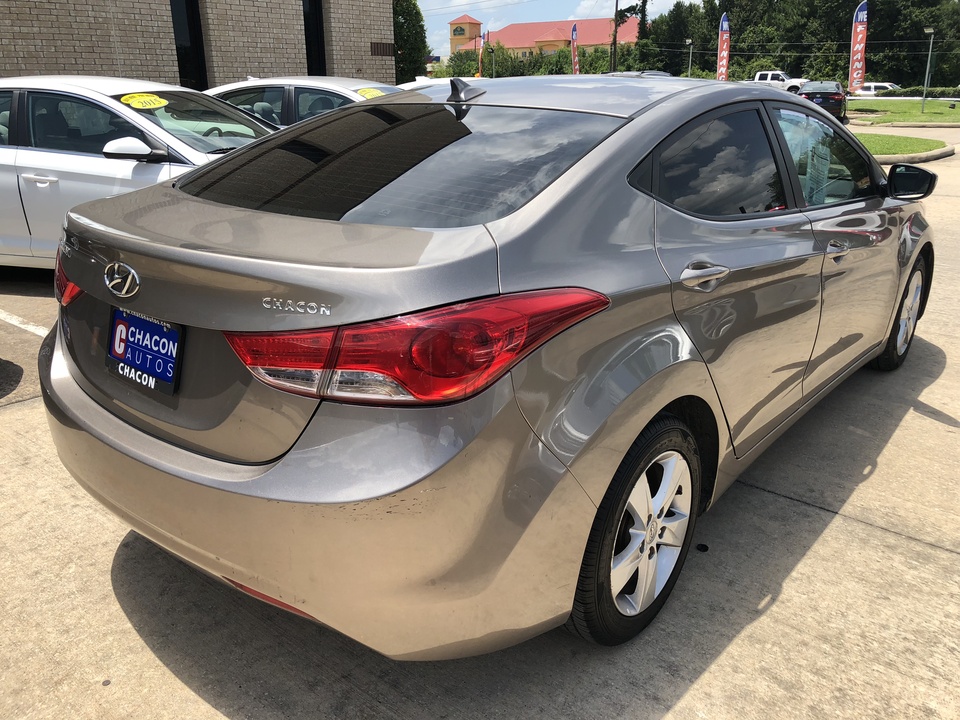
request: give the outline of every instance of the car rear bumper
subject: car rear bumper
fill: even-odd
[[[467,656],[506,647],[562,623],[570,612],[584,546],[596,509],[573,476],[536,438],[518,410],[509,376],[478,397],[454,407],[388,411],[324,403],[298,443],[285,457],[269,465],[247,466],[210,459],[173,446],[128,426],[89,398],[77,384],[53,332],[43,343],[39,361],[42,388],[51,431],[63,464],[87,491],[146,537],[210,574],[268,596],[393,658],[425,660]]]

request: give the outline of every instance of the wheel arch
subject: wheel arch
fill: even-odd
[[[701,454],[701,495],[698,505],[698,513],[705,511],[717,496],[718,471],[725,456],[734,453],[729,432],[719,399],[704,363],[699,358],[678,363],[664,368],[634,393],[607,421],[609,431],[602,433],[603,439],[587,446],[570,464],[570,468],[594,503],[599,506],[617,471],[632,447],[647,426],[663,413],[678,417],[694,436]]]
[[[709,506],[715,492],[720,451],[720,439],[717,419],[709,405],[700,397],[689,395],[677,399],[666,405],[658,414],[669,414],[678,418],[691,431],[700,453],[701,476],[700,481],[700,496],[697,510],[699,514],[704,512]]]
[[[927,275],[922,292],[921,306],[918,319],[923,317],[932,285],[934,270],[935,252],[932,242],[926,242],[919,251],[918,257],[923,257],[925,261]]]

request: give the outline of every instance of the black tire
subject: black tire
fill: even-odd
[[[699,450],[692,434],[679,419],[671,415],[662,414],[655,418],[637,439],[624,459],[599,507],[585,550],[572,611],[566,627],[575,634],[602,645],[617,645],[632,639],[646,627],[660,611],[676,582],[692,541],[699,505],[701,483]],[[645,481],[651,489],[647,499],[658,489],[663,489],[668,469],[657,460],[670,456],[671,468],[677,469],[679,493],[662,503],[663,511],[655,522],[648,514],[646,529],[636,523],[628,502],[639,481]],[[631,543],[638,543],[634,556],[639,557],[638,566],[625,584],[613,593],[614,559],[631,555]],[[641,569],[659,569],[661,559],[665,564],[666,581],[655,580],[652,586],[655,594],[649,604],[631,604],[631,592],[642,601]],[[668,531],[684,523],[683,505],[688,508],[681,541],[671,543]],[[678,458],[685,462],[689,478],[684,481]],[[657,513],[657,500],[654,496],[650,507]],[[622,610],[625,606],[637,612],[631,613]],[[629,563],[621,562],[621,567],[628,567]]]
[[[912,269],[898,307],[892,329],[882,353],[871,362],[871,367],[878,370],[891,371],[900,367],[906,358],[912,343],[927,280],[926,264],[924,257],[920,255]],[[900,334],[904,331],[905,308],[913,309],[913,313],[907,312],[906,317],[912,316],[912,320],[907,322],[905,343]],[[919,286],[914,282],[919,277]]]

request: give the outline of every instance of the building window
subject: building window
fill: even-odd
[[[528,56],[528,55],[527,51],[523,51],[522,54],[522,58],[527,58]]]
[[[207,73],[199,6],[199,0],[170,0],[171,13],[176,47],[180,84],[185,87],[201,91],[208,88]]]

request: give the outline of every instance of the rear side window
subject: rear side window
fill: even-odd
[[[178,186],[188,194],[219,203],[276,213],[349,222],[408,227],[457,227],[488,222],[506,216],[529,201],[623,123],[625,119],[566,111],[478,106],[455,109],[444,105],[369,105],[361,103],[325,115],[271,137],[249,149],[193,173]]]
[[[10,140],[9,136],[10,130],[10,113],[12,101],[12,92],[8,91],[6,92],[0,91],[0,145],[6,145],[10,144]]]
[[[654,171],[654,195],[683,210],[700,215],[713,216],[738,215],[785,209],[786,203],[784,190],[771,147],[758,112],[752,109],[696,121],[666,142]]]

